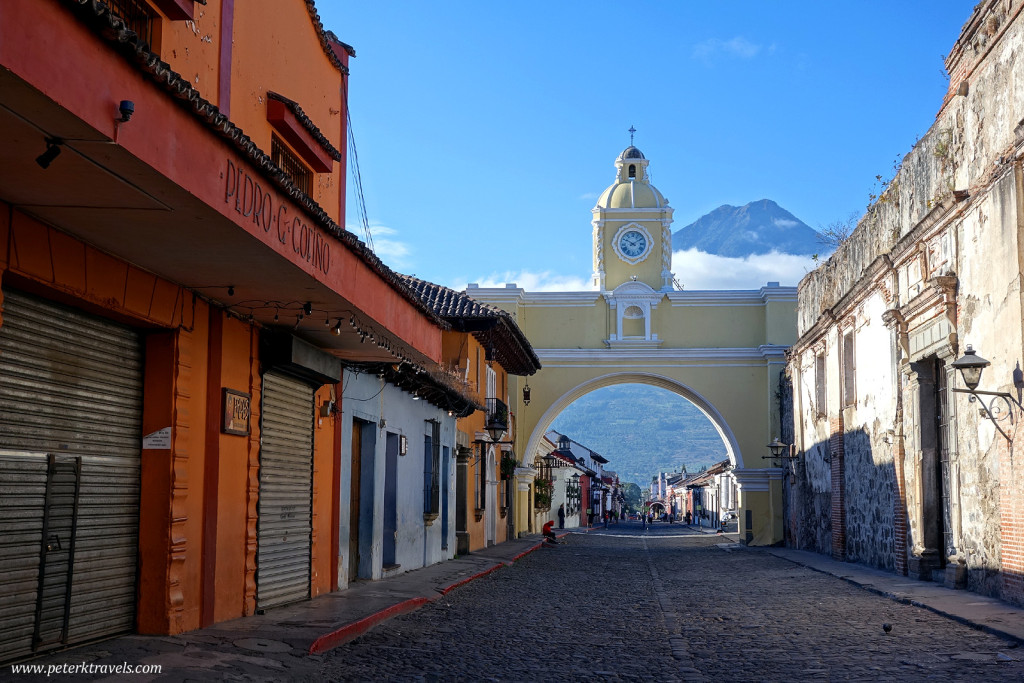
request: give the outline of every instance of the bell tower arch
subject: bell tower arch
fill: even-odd
[[[647,158],[632,144],[615,159],[616,179],[600,196],[592,212],[593,238],[593,290],[528,292],[511,283],[489,289],[469,284],[466,291],[473,299],[506,310],[525,334],[541,363],[541,369],[529,379],[530,401],[523,397],[524,384],[510,377],[510,412],[515,416],[516,434],[514,452],[519,463],[531,463],[542,455],[543,438],[552,421],[565,407],[584,394],[612,384],[628,383],[647,384],[670,390],[697,406],[717,429],[739,489],[740,532],[746,543],[768,546],[783,539],[782,468],[772,467],[765,445],[782,433],[778,397],[779,378],[785,367],[785,352],[796,337],[796,288],[770,283],[756,290],[686,291],[676,287],[671,267],[671,227],[673,210],[663,195],[651,184]],[[517,496],[515,506],[516,528],[529,528],[535,510],[527,508],[528,496]]]

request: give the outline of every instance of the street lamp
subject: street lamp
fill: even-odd
[[[962,357],[952,362],[951,367],[960,371],[963,381],[969,392],[974,392],[978,387],[983,369],[989,366],[991,362],[977,355],[972,345],[968,344]]]
[[[771,455],[766,456],[762,456],[762,459],[771,459],[776,467],[781,466],[781,461],[795,460],[799,458],[798,454],[783,453],[790,448],[790,445],[784,443],[776,436],[771,443],[766,446],[770,451]],[[780,461],[777,465],[775,462]]]
[[[952,362],[951,367],[959,370],[966,389],[951,388],[953,392],[970,394],[970,402],[979,401],[984,409],[984,414],[992,423],[996,429],[1008,441],[1012,441],[1011,437],[1000,427],[994,415],[992,406],[996,398],[1001,398],[1007,407],[1011,426],[1015,423],[1014,406],[1019,410],[1024,410],[1020,402],[1008,392],[989,391],[977,389],[984,369],[990,365],[989,361],[977,355],[972,345],[968,344],[962,357]],[[987,404],[981,396],[992,396],[991,400]]]
[[[549,453],[537,459],[538,468],[540,472],[540,476],[545,479],[552,479],[553,471],[558,460],[556,457]]]

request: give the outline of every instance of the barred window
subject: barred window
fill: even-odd
[[[815,412],[817,416],[821,417],[826,415],[826,366],[824,353],[820,353],[815,355],[815,374],[814,378],[815,386]]]
[[[427,423],[429,434],[424,435],[424,514],[438,515],[440,508],[440,423],[431,419]]]
[[[312,185],[312,171],[304,165],[296,155],[289,150],[277,136],[272,136],[271,147],[271,157],[274,164],[288,175],[294,185],[307,195],[311,195]]]
[[[487,448],[484,443],[479,444],[478,473],[476,490],[477,492],[477,508],[481,510],[486,509],[486,498],[488,454]]]
[[[140,38],[152,47],[153,37],[154,13],[146,4],[137,0],[105,0],[112,14],[122,19],[128,28],[136,33]]]
[[[843,407],[855,405],[856,399],[855,366],[854,341],[854,334],[851,330],[842,337],[842,399]]]

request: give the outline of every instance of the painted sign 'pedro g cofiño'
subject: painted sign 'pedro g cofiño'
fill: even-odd
[[[321,231],[305,222],[297,211],[290,211],[287,203],[278,195],[263,187],[258,181],[228,159],[225,174],[225,202],[229,204],[233,201],[235,211],[244,218],[248,218],[266,233],[274,232],[281,245],[291,244],[294,253],[325,275],[330,268],[330,246]]]

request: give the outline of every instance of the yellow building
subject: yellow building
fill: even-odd
[[[502,288],[483,288],[470,284],[466,292],[475,299],[500,307],[511,313],[537,353],[543,368],[530,382],[532,400],[526,406],[519,386],[509,392],[520,431],[515,453],[521,463],[533,463],[545,434],[558,414],[575,400],[592,391],[615,384],[638,383],[665,388],[693,402],[717,429],[740,488],[740,535],[748,544],[769,545],[782,540],[781,469],[768,466],[766,444],[779,434],[777,388],[785,351],[795,339],[795,288],[770,283],[758,290],[728,291],[683,291],[671,269],[671,209],[666,198],[649,182],[648,161],[637,147],[630,146],[615,159],[616,180],[601,194],[593,211],[593,290],[572,292],[527,292],[511,283]],[[516,529],[527,529],[529,510],[517,503]]]

